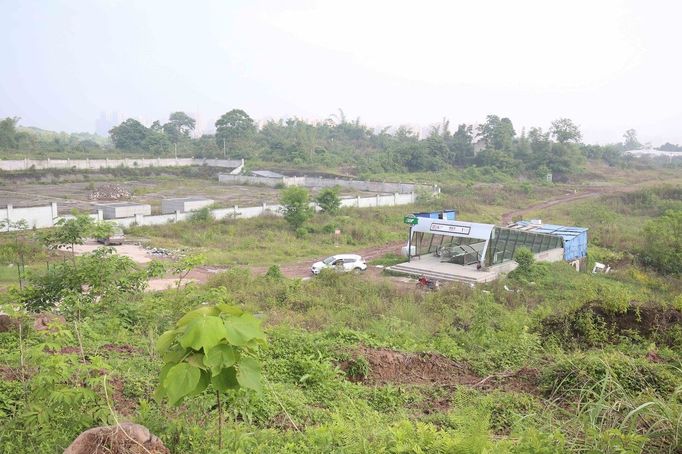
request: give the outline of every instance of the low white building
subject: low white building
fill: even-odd
[[[133,217],[137,215],[151,215],[151,206],[147,204],[141,204],[121,202],[119,203],[97,204],[97,208],[103,211],[103,219],[113,219]]]
[[[184,197],[182,198],[177,198],[163,199],[161,202],[161,210],[162,214],[172,214],[176,212],[182,212],[180,213],[195,211],[199,210],[203,208],[212,206],[216,202],[212,199],[201,197]]]

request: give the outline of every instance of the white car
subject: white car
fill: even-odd
[[[360,255],[352,254],[336,254],[338,255],[331,256],[321,261],[314,263],[311,268],[311,272],[316,275],[320,273],[322,269],[331,268],[344,272],[355,271],[363,271],[367,269],[367,265],[364,260]]]

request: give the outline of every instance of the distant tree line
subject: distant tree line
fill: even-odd
[[[324,121],[312,123],[296,118],[267,121],[260,129],[244,110],[233,109],[216,120],[216,134],[193,137],[197,122],[185,112],[173,112],[166,123],[155,121],[148,127],[131,117],[110,130],[111,143],[107,145],[81,135],[48,135],[17,128],[18,117],[0,121],[0,150],[32,149],[56,151],[93,150],[109,146],[124,154],[160,156],[171,156],[175,153],[182,156],[244,158],[272,162],[335,168],[352,168],[371,173],[436,171],[443,168],[472,166],[493,168],[506,173],[532,173],[542,177],[549,172],[557,176],[578,172],[586,159],[601,159],[613,166],[630,159],[623,151],[641,147],[634,129],[626,131],[623,142],[604,146],[583,144],[580,128],[569,118],[554,120],[548,130],[536,127],[518,132],[509,118],[490,115],[479,126],[461,124],[452,129],[448,120],[432,128],[426,137],[420,138],[419,134],[407,127],[372,129],[361,123],[359,119],[349,120],[341,110]],[[680,147],[666,143],[666,149]]]
[[[20,117],[8,117],[0,120],[0,151],[37,151],[63,153],[77,151],[83,152],[100,150],[108,142],[106,138],[88,133],[59,133],[32,127],[24,127],[18,126]]]

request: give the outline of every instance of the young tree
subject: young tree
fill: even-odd
[[[283,207],[283,215],[287,222],[295,229],[300,228],[307,220],[311,218],[313,214],[313,210],[310,206],[309,193],[307,189],[300,187],[293,186],[284,190],[281,195],[280,200]]]
[[[321,191],[320,192],[315,200],[324,213],[335,214],[339,209],[341,204],[341,200],[339,196],[339,190],[338,186],[333,188],[326,188]]]
[[[241,388],[251,389],[257,392],[261,391],[260,374],[260,365],[256,357],[259,347],[266,344],[266,337],[260,327],[260,321],[237,307],[222,303],[214,306],[202,306],[189,312],[179,319],[174,328],[162,334],[157,341],[156,350],[163,356],[165,364],[160,373],[159,386],[155,394],[155,398],[167,398],[171,405],[177,405],[185,398],[201,394],[210,384],[215,391],[218,413],[218,446],[222,450],[222,415],[221,394]]]
[[[205,256],[200,254],[192,255],[183,258],[174,264],[172,271],[174,275],[178,276],[177,287],[177,291],[179,292],[183,281],[192,270],[197,267],[205,264],[206,260]]]
[[[535,258],[532,251],[529,248],[523,247],[516,249],[514,256],[514,260],[518,263],[517,271],[518,269],[518,274],[527,275],[529,274],[535,262]]]
[[[57,227],[48,235],[48,244],[58,247],[63,247],[68,246],[71,250],[72,260],[75,265],[75,244],[83,244],[84,240],[92,233],[92,229],[94,224],[92,219],[87,214],[77,214],[75,217],[68,219],[61,218],[57,223]]]
[[[25,231],[29,228],[27,221],[23,219],[14,222],[6,219],[0,221],[0,231],[5,231],[10,232],[14,239],[11,243],[0,244],[0,259],[4,256],[11,257],[17,269],[19,289],[23,289],[25,277],[25,257],[27,252],[26,235]]]

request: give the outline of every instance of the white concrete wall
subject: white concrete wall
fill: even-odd
[[[557,248],[534,254],[535,260],[539,262],[555,262],[564,260],[563,259],[564,248]],[[518,267],[517,261],[510,260],[490,267],[487,270],[500,274],[501,273],[509,273]]]
[[[58,215],[56,202],[46,206],[24,207],[15,207],[8,205],[4,208],[0,208],[0,221],[7,221],[11,224],[21,221],[25,221],[30,229],[37,228],[43,228],[52,227]],[[5,226],[4,232],[7,230],[7,226]],[[15,230],[11,228],[9,230]]]
[[[301,186],[317,188],[320,187],[333,187],[337,186],[359,191],[408,194],[420,190],[435,192],[439,191],[438,186],[417,185],[409,183],[373,182],[369,181],[353,180],[335,179],[316,177],[292,177],[274,178],[250,176],[221,174],[219,176],[219,182],[229,184],[238,184],[263,185],[273,187],[280,185],[285,186]]]
[[[177,199],[163,199],[161,202],[161,214],[172,214],[178,211],[182,213],[199,210],[205,207],[211,206],[215,203],[213,199],[190,200],[192,199],[175,198]]]
[[[90,215],[93,220],[107,219],[122,227],[129,227],[133,225],[158,225],[190,219],[192,212],[155,215],[144,214],[151,211],[135,212],[129,212],[130,216],[108,219],[104,211],[107,207],[101,206],[96,214]],[[54,226],[58,219],[57,214],[57,203],[45,206],[22,208],[9,207],[11,219],[15,222],[20,219],[27,219],[31,227],[42,228]],[[356,207],[360,208],[405,205],[415,203],[416,197],[415,193],[407,194],[401,194],[397,194],[346,198],[342,199],[341,205],[345,207]],[[240,219],[252,218],[263,215],[282,216],[282,206],[278,204],[264,204],[253,207],[242,207],[236,206],[229,208],[223,208],[211,210],[214,219],[223,219],[227,218]],[[7,208],[0,208],[0,219],[7,219]],[[117,214],[122,213],[121,209],[133,209],[129,207],[115,207]],[[131,207],[149,207],[149,205],[134,205]],[[61,217],[67,219],[73,216],[66,215]],[[310,205],[318,209],[315,203]]]
[[[98,209],[101,209],[103,213],[104,219],[109,220],[131,217],[138,215],[143,215],[147,216],[151,214],[151,206],[147,204],[131,204],[122,206],[112,205],[98,205]]]
[[[213,167],[234,168],[231,173],[240,173],[244,165],[244,160],[199,159],[195,158],[125,158],[123,159],[69,159],[57,160],[53,159],[39,160],[24,159],[22,160],[0,160],[0,170],[11,171],[28,170],[32,168],[40,170],[47,169],[93,169],[127,167],[133,168],[152,167],[170,167],[199,166],[204,165]]]

